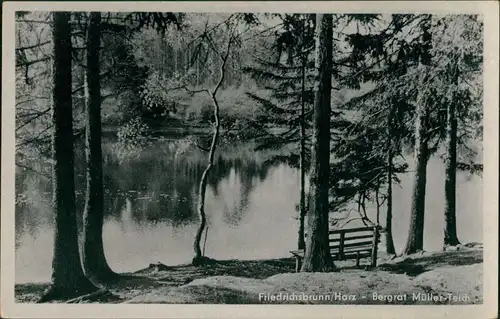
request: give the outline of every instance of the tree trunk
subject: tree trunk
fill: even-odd
[[[56,299],[67,299],[92,292],[98,289],[85,277],[82,267],[78,247],[75,199],[74,172],[73,123],[71,91],[72,92],[71,41],[69,21],[70,17],[70,12],[53,12],[53,38],[54,42],[53,51],[53,95],[52,120],[54,127],[52,139],[52,157],[53,207],[55,215],[55,233],[51,285],[41,298],[40,302]]]
[[[103,225],[104,203],[102,158],[101,139],[102,141],[101,121],[100,63],[99,58],[101,13],[93,11],[90,15],[87,37],[86,78],[86,158],[87,164],[86,175],[86,190],[84,216],[83,247],[82,251],[84,272],[89,278],[97,282],[105,282],[116,276],[107,263],[104,252],[102,230]]]
[[[208,164],[203,173],[201,179],[199,186],[198,212],[200,220],[200,224],[198,228],[197,232],[195,236],[194,248],[195,256],[192,262],[193,265],[198,265],[202,263],[204,257],[202,253],[200,242],[201,242],[202,235],[206,225],[205,202],[206,191],[208,178],[208,175],[213,165],[214,157],[219,137],[220,131],[220,126],[219,105],[215,95],[210,93],[214,107],[214,118],[215,122],[214,127],[214,131],[208,157]]]
[[[460,244],[457,236],[456,223],[456,181],[457,149],[457,129],[456,106],[455,101],[453,100],[448,103],[447,112],[447,124],[446,135],[447,155],[445,165],[445,219],[444,242],[444,246],[455,246]],[[456,71],[455,82],[458,82],[458,71]]]
[[[392,190],[393,160],[392,149],[390,149],[388,153],[388,162],[387,181],[388,185],[387,194],[387,202],[386,225],[386,238],[385,242],[386,248],[386,252],[389,254],[395,254],[395,249],[393,240],[392,229],[392,210],[393,206],[392,195]]]
[[[395,130],[393,129],[394,119],[395,105],[391,105],[387,126],[388,149],[387,156],[387,186],[388,184],[387,193],[387,201],[386,224],[386,232],[385,230],[386,238],[385,242],[386,248],[386,252],[389,254],[395,254],[395,248],[393,240],[392,229],[392,211],[393,207],[392,192],[393,170],[393,155],[394,149],[393,144],[394,134]]]
[[[316,62],[315,66],[317,74],[315,90],[314,117],[310,179],[308,223],[308,233],[306,244],[304,260],[301,272],[329,271],[334,269],[333,259],[330,254],[329,245],[329,174],[330,142],[330,126],[331,92],[332,86],[331,82],[332,64],[332,14],[317,14],[316,19]]]
[[[298,249],[305,249],[304,225],[306,213],[305,192],[305,144],[306,135],[305,130],[305,92],[306,70],[306,60],[305,53],[302,53],[302,63],[301,94],[301,100],[300,143],[300,204],[299,219],[298,242]],[[302,49],[305,49],[303,45],[302,44]]]
[[[376,208],[376,225],[378,226],[380,223],[380,204],[379,195],[380,183],[380,179],[381,178],[377,177],[377,185],[375,190]]]
[[[221,57],[220,75],[217,83],[212,91],[206,90],[210,95],[214,108],[214,131],[208,157],[208,164],[202,175],[199,187],[198,213],[200,218],[200,224],[195,237],[194,248],[195,256],[192,261],[192,265],[200,265],[209,259],[202,255],[202,251],[200,245],[201,239],[206,223],[206,216],[204,208],[206,191],[208,178],[208,175],[213,165],[214,158],[220,132],[220,108],[216,96],[219,89],[224,81],[226,70],[226,63],[228,59],[233,39],[231,34],[227,44],[225,55]]]
[[[415,130],[415,151],[414,158],[415,166],[413,183],[409,234],[403,254],[411,254],[423,250],[423,239],[424,225],[425,203],[426,181],[427,166],[429,155],[428,142],[426,138],[427,122],[428,113],[424,103],[422,93],[419,93],[420,97],[417,101],[417,108],[416,112],[417,116]]]

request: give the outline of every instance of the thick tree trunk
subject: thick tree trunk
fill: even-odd
[[[415,130],[415,148],[414,161],[415,165],[412,194],[411,211],[409,234],[404,250],[404,254],[411,254],[423,250],[423,239],[424,225],[425,203],[426,181],[427,166],[429,155],[428,143],[426,138],[427,122],[428,114],[423,99],[419,98],[417,102],[417,116]]]
[[[101,140],[102,140],[101,121],[100,65],[99,58],[101,13],[93,11],[90,15],[87,37],[87,45],[86,72],[85,76],[86,80],[86,153],[87,168],[86,173],[86,190],[84,216],[83,247],[82,251],[84,272],[92,281],[103,282],[113,279],[116,275],[110,268],[106,260],[103,245],[103,239],[102,235],[104,204],[102,157]]]
[[[306,244],[304,260],[301,270],[303,272],[329,271],[334,269],[333,259],[330,254],[329,245],[329,204],[329,185],[330,129],[331,89],[332,55],[332,14],[317,14],[316,19],[316,66],[317,74],[315,91],[314,116],[310,178],[308,225],[308,233]]]
[[[445,165],[445,218],[444,241],[444,246],[455,246],[460,244],[457,236],[456,223],[456,172],[457,158],[456,160],[457,152],[457,129],[456,106],[453,101],[448,104],[447,127],[447,135],[446,139],[447,151],[447,155]]]
[[[385,242],[386,248],[386,252],[389,254],[395,254],[395,249],[393,240],[392,229],[392,210],[393,206],[392,195],[392,179],[393,161],[392,150],[389,150],[388,155],[388,162],[387,181],[388,185],[387,194],[387,202],[386,225],[386,238]]]
[[[39,302],[43,302],[54,299],[67,299],[92,292],[98,289],[85,277],[81,264],[78,246],[76,217],[74,175],[73,126],[72,104],[71,93],[72,89],[71,58],[71,41],[69,21],[70,17],[70,12],[53,12],[53,19],[53,96],[52,119],[54,127],[52,139],[52,155],[53,207],[55,215],[55,228],[54,251],[52,265],[52,280],[50,288],[46,291]]]

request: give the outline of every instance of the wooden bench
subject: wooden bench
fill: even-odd
[[[345,229],[329,230],[330,253],[334,259],[340,261],[350,259],[356,259],[356,267],[359,267],[360,259],[370,257],[371,259],[371,267],[376,267],[378,244],[380,241],[380,226],[364,227]],[[304,250],[302,249],[290,251],[296,258],[296,271],[300,272],[301,262],[304,257]]]

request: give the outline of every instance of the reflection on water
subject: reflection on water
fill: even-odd
[[[193,148],[182,152],[178,141],[159,140],[142,152],[140,157],[121,162],[113,156],[109,140],[104,145],[104,169],[105,203],[104,243],[106,255],[111,267],[118,272],[133,271],[159,261],[165,264],[177,264],[189,262],[193,255],[192,246],[198,220],[196,213],[198,183],[206,163],[206,154]],[[208,223],[208,233],[205,251],[208,256],[218,259],[253,259],[285,257],[296,245],[297,221],[295,208],[298,202],[299,190],[299,173],[285,164],[266,164],[261,153],[236,151],[219,153],[209,179],[206,197],[206,208]],[[50,180],[27,171],[16,173],[16,186],[18,198],[24,198],[16,206],[16,282],[37,281],[46,281],[50,279],[53,236]],[[482,199],[481,180],[477,177],[466,183],[465,176],[460,175],[458,179],[457,200],[457,220],[459,236],[463,241],[482,241]],[[425,224],[425,248],[429,250],[440,249],[442,244],[444,171],[440,159],[433,159],[429,164],[429,175],[426,219]],[[395,187],[394,218],[394,233],[396,248],[401,249],[408,231],[411,184],[411,176],[402,176],[402,188]],[[81,153],[76,173],[77,195],[80,228],[83,207],[84,179]],[[374,219],[373,210],[369,216]],[[381,220],[386,220],[382,213]]]
[[[199,180],[206,165],[206,154],[193,148],[180,152],[184,147],[177,141],[159,140],[143,151],[140,157],[120,162],[113,155],[111,142],[104,144],[104,171],[105,205],[104,242],[106,254],[111,267],[119,272],[136,270],[158,260],[168,265],[189,262],[193,255],[193,241],[198,221],[196,210]],[[208,234],[205,249],[207,256],[220,259],[239,258],[269,258],[285,256],[295,242],[295,197],[290,194],[298,194],[298,176],[295,170],[283,164],[267,164],[260,154],[248,151],[242,152],[219,152],[208,180],[206,203]],[[47,280],[50,276],[53,235],[50,181],[31,172],[24,171],[17,174],[18,183],[17,194],[23,194],[26,201],[18,204],[16,214],[16,282]],[[80,159],[76,171],[77,196],[80,228],[83,207],[84,181],[83,167]],[[276,236],[275,229],[280,229],[280,237]]]

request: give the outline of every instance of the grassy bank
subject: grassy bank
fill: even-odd
[[[133,273],[123,274],[122,278],[106,287],[109,292],[87,300],[77,299],[70,302],[127,303],[258,303],[266,302],[259,299],[259,294],[273,295],[284,294],[333,294],[338,293],[357,296],[356,300],[314,301],[282,301],[278,303],[292,303],[387,304],[395,301],[381,300],[373,300],[372,293],[376,292],[383,295],[407,295],[407,299],[398,304],[476,304],[482,302],[482,270],[483,252],[481,248],[464,248],[460,250],[434,253],[423,253],[392,259],[387,256],[380,256],[378,268],[371,270],[355,267],[351,261],[337,262],[340,272],[328,273],[294,273],[294,260],[290,258],[269,260],[226,260],[202,267],[195,267],[190,265],[168,266],[161,264],[152,264],[148,267]],[[16,284],[16,298],[18,302],[35,302],[48,284]],[[425,300],[426,295],[441,299],[439,301]],[[451,300],[450,295],[462,297],[462,300]],[[417,294],[418,298],[414,299],[412,294]]]

